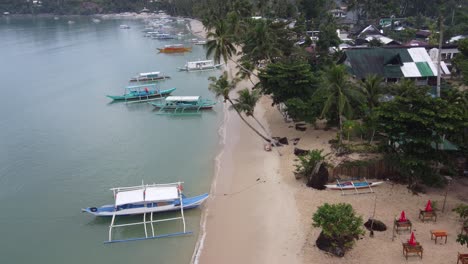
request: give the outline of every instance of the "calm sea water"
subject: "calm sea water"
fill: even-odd
[[[222,117],[222,108],[219,103],[214,112],[206,112],[199,116],[174,117],[157,115],[151,106],[145,103],[136,104],[110,103],[105,94],[121,94],[129,78],[139,72],[160,70],[171,76],[171,80],[159,83],[163,89],[176,87],[175,95],[198,95],[213,99],[207,88],[207,78],[218,72],[191,73],[177,72],[176,67],[181,66],[188,60],[204,58],[203,47],[195,46],[193,52],[183,55],[156,54],[156,48],[168,43],[184,43],[180,40],[162,42],[142,37],[143,22],[137,21],[109,20],[96,24],[86,17],[74,18],[75,24],[69,25],[67,17],[56,21],[50,18],[0,18],[0,115],[0,263],[189,263],[197,239],[201,210],[197,209],[186,212],[188,229],[195,232],[190,236],[107,245],[101,243],[107,239],[109,219],[98,219],[80,212],[80,208],[112,203],[111,187],[137,185],[141,183],[184,181],[186,195],[195,195],[209,190],[218,144],[218,130]],[[143,225],[134,228],[116,229],[115,238],[136,237],[144,236]],[[156,226],[157,232],[177,231],[181,224],[173,223]],[[131,30],[118,29],[121,23],[130,24]],[[141,220],[137,217],[125,220]]]

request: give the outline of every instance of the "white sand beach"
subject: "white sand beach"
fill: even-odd
[[[320,191],[306,187],[304,180],[296,180],[293,174],[295,159],[292,144],[275,149],[270,152],[264,151],[262,140],[243,123],[234,111],[226,110],[224,146],[219,161],[219,171],[214,180],[211,191],[211,196],[204,208],[205,213],[200,243],[195,253],[194,262],[203,264],[232,263],[393,263],[455,263],[458,251],[468,253],[468,248],[462,246],[454,240],[460,229],[460,224],[456,214],[450,211],[459,203],[468,201],[468,181],[455,181],[451,187],[444,212],[438,211],[437,222],[423,222],[418,219],[419,208],[423,208],[428,199],[436,201],[441,209],[445,190],[429,189],[426,194],[413,195],[404,185],[394,184],[389,181],[374,189],[375,194],[341,196],[339,191],[324,190]],[[318,249],[314,243],[321,230],[312,226],[312,215],[322,203],[350,203],[358,214],[366,220],[373,214],[374,204],[376,202],[375,218],[384,222],[387,226],[387,231],[375,233],[372,239],[367,232],[343,258],[334,257]],[[323,149],[329,152],[328,141],[336,136],[336,131],[316,130],[310,127],[304,132],[298,131],[291,127],[292,123],[286,123],[278,110],[271,106],[271,100],[267,97],[263,97],[254,113],[271,131],[273,136],[292,138],[300,138],[297,147],[304,149]],[[402,242],[409,240],[410,232],[402,232],[392,238],[393,219],[400,214],[401,210],[405,210],[408,218],[412,221],[416,239],[424,248],[423,259],[413,255],[406,260],[402,253]],[[443,229],[448,233],[448,242],[431,240],[430,230]],[[204,31],[201,23],[191,19],[191,30],[195,33]],[[241,89],[252,86],[250,81],[242,81],[237,88]],[[230,74],[235,73],[235,64],[229,63],[227,67]]]

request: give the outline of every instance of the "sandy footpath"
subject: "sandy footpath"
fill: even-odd
[[[243,123],[234,111],[228,110],[225,104],[225,122],[222,134],[224,145],[217,164],[219,169],[213,182],[210,198],[204,208],[204,214],[202,222],[202,233],[193,258],[195,263],[209,264],[228,263],[357,263],[425,263],[432,264],[456,263],[457,252],[468,253],[468,248],[462,246],[454,240],[460,229],[460,223],[455,213],[451,211],[457,204],[468,201],[468,180],[455,180],[449,192],[445,212],[438,211],[437,222],[421,222],[418,218],[419,209],[423,208],[428,199],[435,201],[442,207],[444,190],[429,189],[426,194],[413,195],[405,186],[386,182],[375,189],[375,194],[341,196],[339,191],[319,191],[306,187],[303,181],[295,179],[293,173],[296,158],[293,154],[294,145],[279,147],[278,151],[264,152],[262,140]],[[347,202],[351,204],[357,213],[363,217],[365,222],[372,214],[376,203],[376,219],[383,221],[387,226],[387,231],[376,232],[372,239],[367,232],[342,259],[326,254],[314,245],[321,229],[312,227],[312,216],[318,206],[326,202],[331,203]],[[286,123],[277,109],[271,106],[271,99],[263,96],[254,113],[271,131],[273,136],[300,138],[297,147],[305,149],[324,149],[326,153],[330,151],[328,140],[335,138],[336,132],[332,130],[326,131],[309,127],[305,132],[297,131],[292,127],[293,123]],[[412,221],[417,241],[424,247],[424,258],[410,257],[407,261],[402,254],[402,243],[409,239],[409,232],[402,232],[393,237],[393,220],[401,211],[405,210],[408,218]],[[430,230],[443,229],[448,232],[448,243],[431,240]],[[190,25],[192,31],[200,37],[205,37],[203,26],[199,21],[191,20]],[[235,64],[229,63],[227,69],[230,75],[235,74]],[[238,89],[251,87],[250,82],[244,81],[238,85]],[[236,98],[235,90],[231,95]]]

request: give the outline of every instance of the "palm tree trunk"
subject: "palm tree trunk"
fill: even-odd
[[[342,117],[340,113],[339,115],[339,145],[343,144],[342,143]]]
[[[236,112],[237,112],[239,116],[247,125],[250,128],[259,136],[266,141],[270,143],[271,141],[271,139],[269,139],[265,136],[262,134],[257,130],[249,123],[244,118],[241,114],[239,110],[235,107],[235,105],[230,98],[228,100],[231,104]]]
[[[375,127],[372,131],[372,136],[371,134],[370,142],[368,143],[372,144],[373,142],[373,141],[375,134],[376,130]]]
[[[236,61],[231,58],[228,59],[231,60],[233,62],[239,67],[243,70],[250,73],[252,75],[253,75],[258,78],[258,75],[257,75],[240,64]]]
[[[272,141],[272,137],[269,133],[269,132],[257,118],[253,115],[250,116],[257,122],[257,123],[262,129]]]

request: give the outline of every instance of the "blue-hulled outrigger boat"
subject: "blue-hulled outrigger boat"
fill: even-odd
[[[111,223],[109,227],[109,239],[104,243],[111,243],[150,239],[191,234],[186,229],[184,214],[184,210],[198,207],[209,197],[208,193],[192,197],[184,197],[182,183],[181,182],[166,184],[150,184],[137,186],[127,187],[112,188],[115,200],[114,204],[97,207],[89,207],[81,210],[96,216],[112,217]],[[125,239],[112,240],[112,229],[118,227],[132,226],[135,225],[144,225],[145,237]],[[183,232],[155,235],[154,224],[171,220],[181,220],[183,224]],[[115,220],[117,216],[137,215],[143,214],[143,221],[135,223],[115,224]],[[181,216],[161,219],[155,219],[153,213],[166,212],[168,211],[180,211]],[[149,235],[147,225],[151,226],[151,232]],[[149,213],[149,220],[146,218]]]
[[[107,97],[115,101],[142,101],[140,102],[148,101],[162,97],[169,96],[176,88],[167,89],[165,90],[161,90],[157,88],[156,84],[147,84],[144,85],[129,86],[125,88],[125,92],[123,95],[115,96],[111,95],[107,95]]]

